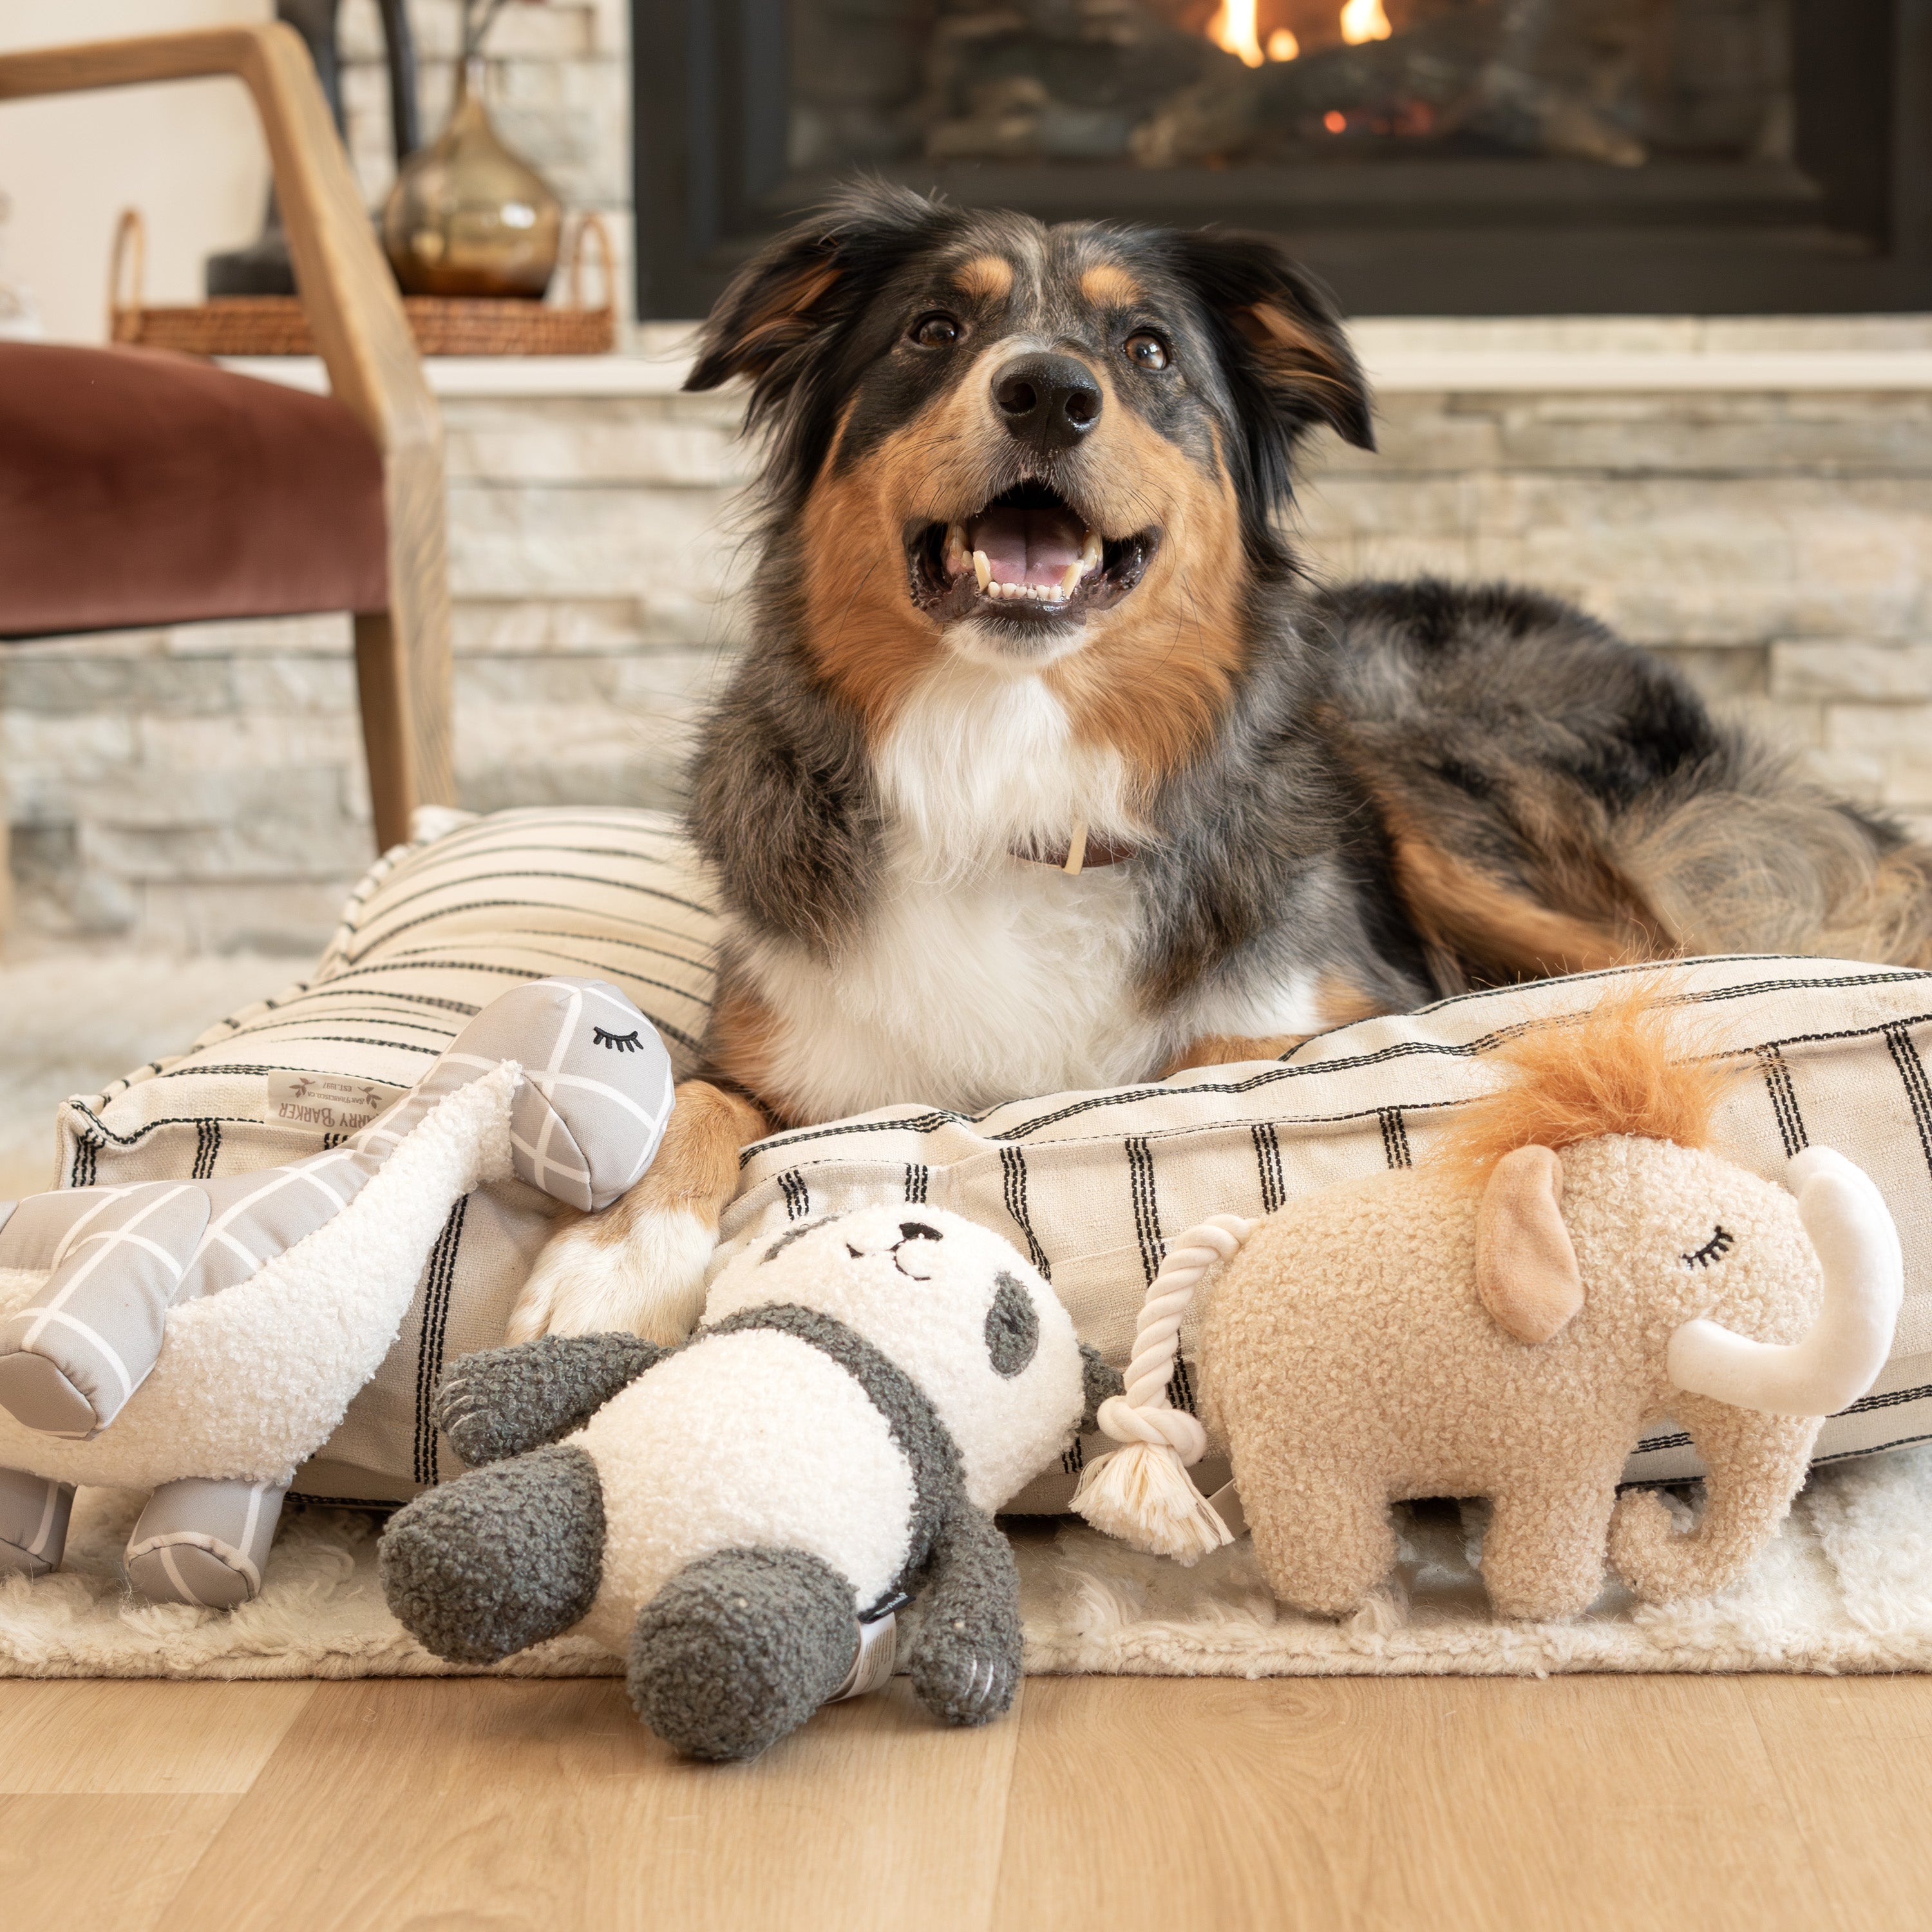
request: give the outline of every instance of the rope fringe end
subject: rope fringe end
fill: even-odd
[[[1170,1558],[1186,1568],[1234,1540],[1220,1516],[1195,1484],[1178,1451],[1168,1444],[1136,1442],[1095,1460],[1084,1471],[1070,1507],[1093,1527],[1147,1553]]]

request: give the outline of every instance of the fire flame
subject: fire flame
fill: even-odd
[[[1389,38],[1393,31],[1382,0],[1346,0],[1339,19],[1342,39],[1351,46]]]
[[[1207,37],[1222,50],[1235,56],[1251,68],[1262,65],[1265,57],[1257,37],[1257,0],[1222,0],[1206,27]]]

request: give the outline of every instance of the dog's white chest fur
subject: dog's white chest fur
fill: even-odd
[[[974,1110],[1016,1096],[1147,1078],[1162,1055],[1162,1023],[1140,1009],[1132,982],[1139,921],[1132,880],[1124,866],[1095,867],[1078,875],[1011,856],[1016,848],[1063,848],[1083,818],[1094,838],[1133,838],[1118,755],[1074,746],[1064,706],[1038,680],[952,661],[940,667],[908,704],[878,757],[878,776],[888,820],[886,883],[862,932],[848,940],[831,967],[783,947],[760,946],[746,962],[758,992],[784,1022],[776,1088],[794,1114],[820,1120],[902,1100]]]

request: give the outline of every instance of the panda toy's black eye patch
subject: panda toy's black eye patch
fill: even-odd
[[[1039,1348],[1040,1318],[1031,1298],[1016,1278],[1004,1271],[996,1276],[997,1292],[986,1322],[985,1339],[989,1363],[996,1375],[1010,1379],[1019,1375],[1030,1364]]]

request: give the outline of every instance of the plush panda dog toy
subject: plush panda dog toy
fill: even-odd
[[[956,1215],[896,1205],[820,1219],[740,1256],[718,1276],[692,1339],[670,1349],[626,1335],[551,1338],[465,1358],[441,1391],[441,1424],[472,1471],[417,1498],[395,1516],[380,1547],[382,1581],[394,1612],[435,1654],[466,1664],[491,1663],[576,1625],[628,1660],[628,1688],[640,1716],[665,1741],[700,1758],[754,1756],[852,1686],[883,1618],[918,1592],[922,1616],[906,1662],[918,1697],[947,1722],[980,1724],[1009,1708],[1022,1667],[1016,1569],[990,1514],[1059,1454],[1120,1378],[1082,1348],[1051,1288],[1003,1239]]]

